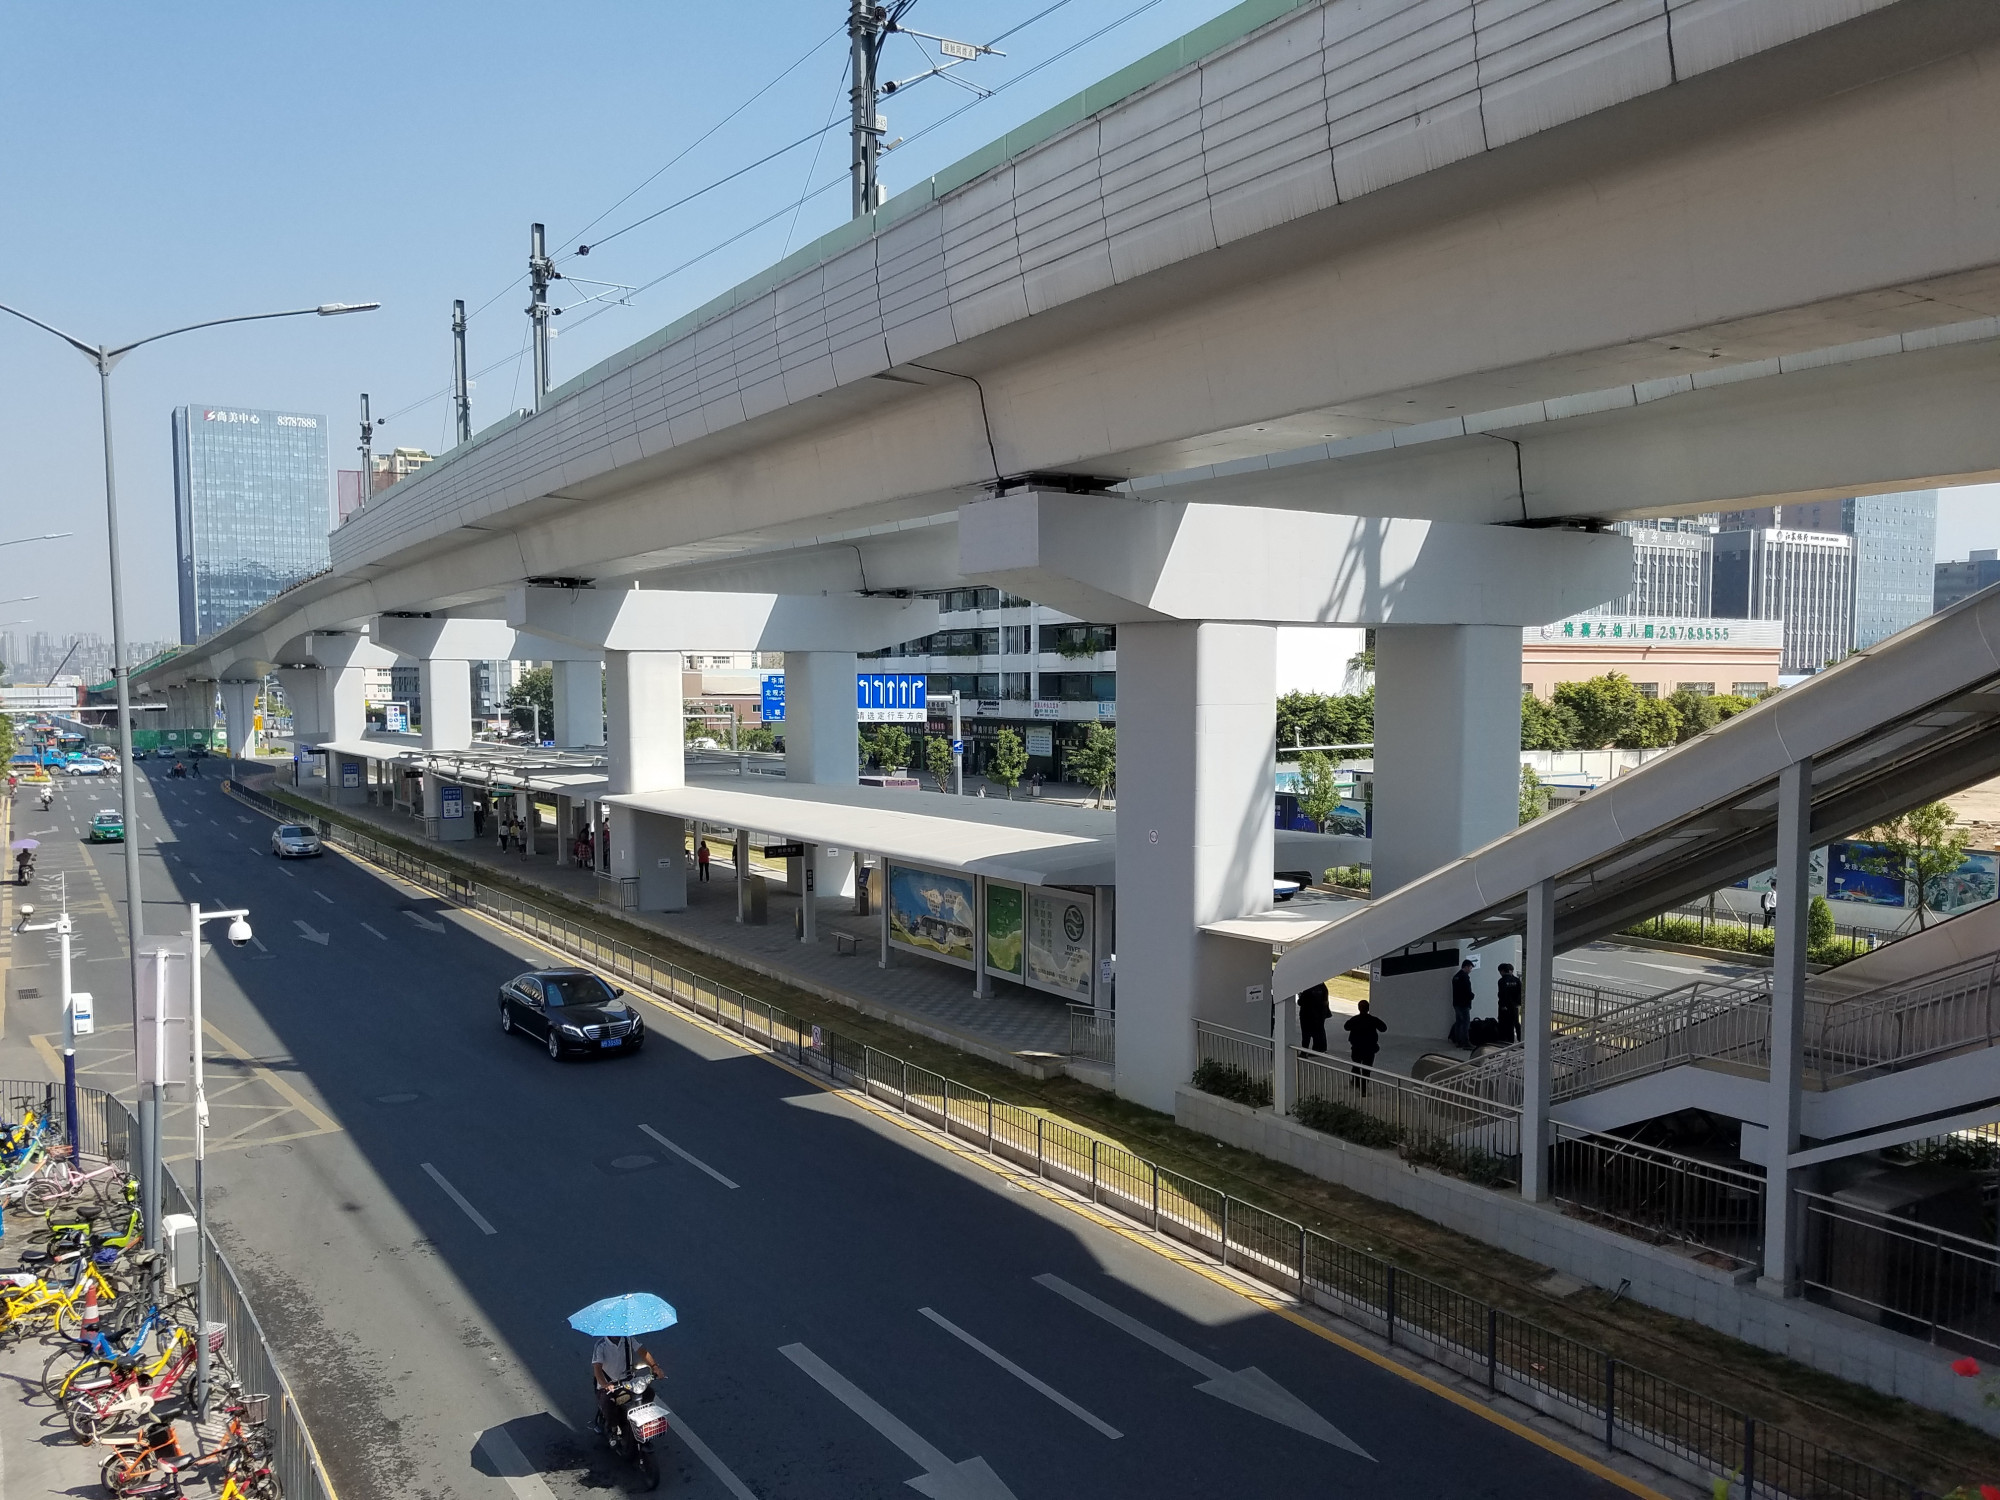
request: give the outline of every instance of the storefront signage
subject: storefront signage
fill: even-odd
[[[1053,755],[1053,731],[1046,727],[1029,727],[1025,736],[1026,752],[1031,756],[1047,757]]]
[[[1061,703],[1053,700],[1034,700],[1031,705],[1031,718],[1038,720],[1058,720],[1061,716]]]
[[[927,680],[924,674],[864,674],[857,674],[857,721],[865,723],[900,722],[922,722],[926,719]]]

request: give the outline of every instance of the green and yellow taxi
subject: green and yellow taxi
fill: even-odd
[[[102,809],[94,815],[89,826],[87,836],[89,842],[122,842],[125,835],[122,813],[115,809]]]

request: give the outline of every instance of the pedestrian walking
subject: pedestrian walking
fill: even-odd
[[[1325,1052],[1327,1048],[1325,1025],[1331,1011],[1328,987],[1322,982],[1308,986],[1298,994],[1297,1001],[1301,1035],[1301,1045],[1314,1051]]]
[[[509,822],[506,814],[503,810],[497,814],[496,832],[498,849],[504,853],[509,849]]]
[[[1499,1041],[1503,1044],[1511,1043],[1519,1039],[1519,1026],[1523,1000],[1523,983],[1511,963],[1501,963],[1499,967],[1497,984]]]
[[[1778,904],[1777,892],[1774,887],[1763,892],[1760,903],[1763,917],[1763,925],[1766,930],[1772,929]]]
[[[707,882],[710,878],[709,868],[711,856],[709,848],[705,838],[697,841],[696,858],[699,882]]]
[[[1452,1023],[1449,1039],[1452,1044],[1470,1051],[1472,1046],[1470,1035],[1473,989],[1471,975],[1474,966],[1472,960],[1464,960],[1453,976],[1451,982]]]
[[[486,804],[482,798],[474,802],[472,814],[476,838],[483,837],[486,809]]]
[[[1367,1091],[1367,1069],[1372,1067],[1379,1050],[1379,1037],[1387,1030],[1386,1023],[1370,1013],[1369,1001],[1363,1000],[1358,1004],[1357,1014],[1346,1021],[1344,1027],[1348,1035],[1351,1061],[1357,1065],[1351,1070],[1357,1080],[1359,1092],[1365,1095]]]

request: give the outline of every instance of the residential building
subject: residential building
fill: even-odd
[[[310,414],[190,405],[174,409],[171,420],[182,641],[191,644],[228,626],[292,584],[329,567],[328,530],[329,477],[325,418]]]
[[[1618,672],[1632,681],[1644,697],[1664,698],[1683,687],[1702,693],[1759,697],[1778,688],[1786,626],[1779,620],[1665,617],[1609,617],[1594,611],[1523,631],[1522,693],[1551,699],[1556,685]]]
[[[1942,610],[1962,599],[2000,582],[2000,549],[1972,550],[1967,561],[1940,561],[1934,564],[1933,611]]]
[[[1852,627],[1848,650],[1869,646],[1925,618],[1934,608],[1937,491],[1924,490],[1803,502],[1725,514],[1721,522],[1724,531],[1765,528],[1837,534],[1853,537]]]
[[[1714,538],[1713,605],[1717,617],[1784,622],[1783,671],[1789,675],[1810,673],[1845,657],[1853,646],[1854,537],[1828,532],[1761,528],[1723,531]]]

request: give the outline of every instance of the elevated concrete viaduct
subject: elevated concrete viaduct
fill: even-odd
[[[1384,889],[1483,843],[1513,823],[1517,628],[1609,596],[1616,547],[1586,533],[1609,517],[2000,475],[1991,411],[2000,323],[2000,10],[1969,0],[1632,0],[1587,8],[1532,0],[1498,20],[1474,0],[1255,0],[568,382],[539,414],[510,417],[374,501],[332,537],[333,568],[148,676],[177,685],[239,662],[317,665],[314,723],[345,732],[352,635],[385,615],[483,617],[606,654],[611,757],[629,782],[678,774],[663,751],[669,683],[644,660],[690,637],[558,629],[550,589],[515,589],[567,580],[571,612],[676,610],[660,593],[801,597],[826,607],[990,577],[1121,620],[1121,860],[1130,828],[1182,958],[1120,1026],[1120,1091],[1159,1105],[1186,1076],[1187,1018],[1249,988],[1249,969],[1193,935],[1195,923],[1254,915],[1270,898],[1256,854],[1271,832],[1268,740],[1221,727],[1268,720],[1273,625],[1301,619],[1379,626],[1380,736],[1407,746],[1379,779]],[[793,774],[829,777],[853,734],[843,645],[806,639],[810,729]],[[998,552],[960,519],[1032,507],[1034,555]],[[1185,526],[1209,539],[1180,558],[1146,549]]]

